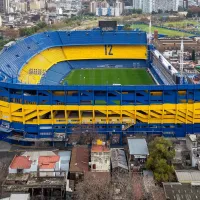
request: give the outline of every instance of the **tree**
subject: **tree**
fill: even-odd
[[[85,174],[84,180],[76,185],[75,199],[78,200],[102,200],[107,199],[107,200],[111,199],[111,191],[110,178],[102,174],[101,177],[96,178],[97,173],[87,173],[89,174]]]
[[[112,178],[108,176],[110,174],[108,173],[97,172],[95,173],[91,172],[86,174],[83,181],[77,184],[75,190],[75,200],[113,200],[119,198],[117,199],[134,200],[142,200],[147,199],[146,193],[144,189],[143,178],[141,174],[135,173],[125,173],[117,172],[113,173]]]
[[[147,161],[146,166],[149,169],[153,171],[156,181],[160,182],[159,183],[168,181],[172,181],[174,177],[174,172],[172,164],[172,159],[173,159],[175,155],[175,151],[172,145],[171,141],[168,140],[162,137],[157,137],[149,144],[150,155]]]
[[[194,48],[192,51],[192,60],[195,61],[196,59],[196,54]]]

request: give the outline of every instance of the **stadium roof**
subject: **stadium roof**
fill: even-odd
[[[146,141],[145,139],[138,139],[130,138],[128,139],[129,153],[132,155],[149,155],[149,153]]]

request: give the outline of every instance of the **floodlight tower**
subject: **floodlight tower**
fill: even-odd
[[[150,16],[149,29],[149,41],[148,41],[150,45],[151,43],[152,34],[151,30],[152,26],[151,21],[151,14]]]
[[[184,53],[184,49],[183,38],[183,36],[181,40],[180,55],[180,83],[182,86],[183,82],[183,67]]]

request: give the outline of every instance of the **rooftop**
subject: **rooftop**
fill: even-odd
[[[92,152],[110,152],[110,149],[108,148],[104,145],[93,145],[91,151]]]
[[[29,157],[23,156],[16,156],[11,163],[10,168],[13,169],[30,169],[32,161],[28,159],[30,158]]]
[[[39,159],[38,163],[41,170],[42,169],[54,169],[56,164],[56,161],[57,163],[60,159],[60,156],[56,156],[58,155],[54,156],[40,156]]]
[[[10,199],[8,200],[29,200],[30,198],[30,194],[11,194]]]
[[[29,178],[29,174],[25,173],[27,174],[21,174],[15,173],[17,174],[13,173],[9,173],[7,177],[6,176],[6,181],[9,181],[7,182],[12,181],[26,182]]]
[[[110,178],[110,172],[93,172],[89,171],[86,173],[85,174],[86,179],[88,177],[94,179],[99,179],[97,180],[105,179],[110,180],[111,176]]]
[[[89,151],[87,147],[73,147],[71,157],[70,168],[70,172],[87,172],[89,169],[88,165],[89,163]]]
[[[63,172],[64,171],[68,173],[69,169],[69,165],[71,156],[71,151],[59,151],[58,154],[60,157],[60,168]]]
[[[38,187],[38,185],[43,186],[47,188],[47,187],[51,187],[54,186],[54,187],[62,185],[66,184],[65,183],[65,179],[66,181],[65,177],[47,177],[49,178],[43,177],[33,177],[29,179],[27,183],[27,187],[31,187],[30,186],[34,187],[34,186]]]
[[[27,151],[21,155],[23,156],[27,156],[28,157],[29,156],[31,161],[35,160],[38,160],[39,156],[52,156],[56,155],[54,152],[50,151]]]
[[[200,171],[198,170],[175,170],[175,173],[178,180],[178,182],[183,183],[200,183]]]
[[[189,134],[188,136],[191,141],[193,142],[197,141],[195,140],[197,139],[195,134]]]
[[[146,141],[145,139],[139,139],[129,138],[128,141],[129,153],[132,155],[149,155],[149,153]]]
[[[120,167],[125,169],[128,170],[128,167],[126,157],[124,150],[118,149],[111,149],[111,158],[112,168]]]
[[[171,200],[198,200],[200,196],[200,187],[192,186],[190,184],[174,183],[163,183],[164,191],[165,191],[165,195],[166,199]]]

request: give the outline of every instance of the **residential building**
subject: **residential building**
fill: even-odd
[[[90,12],[92,13],[96,13],[97,3],[96,1],[92,1],[91,3],[90,1]]]
[[[10,10],[9,3],[10,5],[10,0],[0,0],[0,13],[9,13],[9,8]]]
[[[198,167],[198,166],[200,159],[200,136],[198,135],[190,134],[186,136],[186,145],[189,151],[190,151],[190,155],[191,163],[192,167]]]
[[[182,38],[157,38],[159,39],[154,39],[153,43],[160,52],[163,52],[167,50],[180,50],[181,42]],[[196,39],[197,40],[189,38],[185,38],[183,39],[184,47],[184,51],[188,51],[188,52],[192,53],[193,49],[196,51],[200,51],[200,40]]]
[[[111,161],[112,171],[113,173],[118,172],[126,172],[124,173],[128,172],[128,166],[126,157],[125,152],[124,150],[120,149],[111,149]]]
[[[162,12],[169,11],[178,11],[179,1],[180,0],[133,0],[133,8],[138,9],[143,9],[141,10],[145,13],[158,12],[160,10],[164,11]]]
[[[71,155],[70,167],[69,172],[70,170],[70,179],[72,180],[76,180],[83,179],[85,172],[88,172],[89,170],[89,149],[87,147],[83,147],[82,146],[78,147],[73,147]]]
[[[91,171],[94,172],[109,172],[110,170],[110,150],[107,146],[103,144],[104,145],[93,145],[91,149]]]
[[[52,198],[56,196],[56,199],[60,195],[59,199],[63,198],[66,194],[66,196],[69,200],[71,196],[74,189],[74,181],[68,180],[67,178],[69,169],[69,165],[71,153],[71,151],[28,151],[14,157],[9,167],[9,172],[5,180],[2,185],[2,191],[8,193],[27,193],[31,191],[31,195],[34,200],[34,196],[39,194],[43,195],[44,193],[51,194]],[[60,190],[60,194],[55,193],[59,190]],[[18,199],[22,200],[23,198],[20,196]]]
[[[116,1],[116,2],[112,4],[108,4],[108,2],[106,1],[100,2],[92,1],[90,4],[90,11],[91,13],[95,13],[98,16],[120,16],[122,13],[124,9],[124,3],[119,1]]]
[[[11,163],[9,167],[9,174],[13,174],[37,173],[40,177],[55,176],[64,176],[68,174],[71,151],[70,153],[69,151],[59,152],[57,156],[57,154],[51,151],[30,151],[32,152],[27,152],[23,153],[19,156],[15,156]]]
[[[168,200],[189,200],[187,199],[195,200],[199,199],[199,194],[200,186],[198,185],[185,183],[167,182],[168,183],[163,183],[164,192],[165,194],[165,198]]]
[[[129,150],[128,154],[129,158],[128,156],[129,169],[131,169],[131,170],[135,167],[139,167],[143,166],[146,161],[149,154],[148,148],[147,145],[146,140],[142,138],[141,139],[135,138],[128,138],[128,146]]]
[[[58,170],[60,167],[60,157],[57,155],[53,155],[55,156],[40,156],[38,161],[38,165],[40,173],[40,176],[45,176],[43,177],[50,176],[55,176],[56,174],[56,165],[58,165]]]

